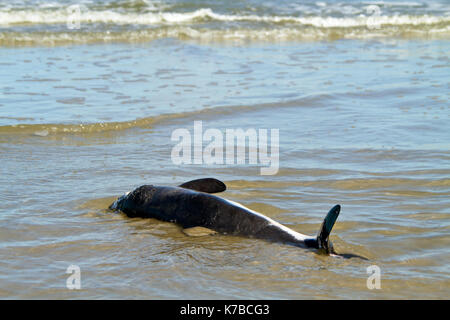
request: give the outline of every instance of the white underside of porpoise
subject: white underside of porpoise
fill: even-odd
[[[222,198],[231,204],[241,208],[247,211],[251,214],[257,215],[258,216],[264,219],[270,223],[272,225],[277,227],[283,231],[291,235],[296,239],[300,241],[304,241],[305,239],[309,239],[313,237],[309,236],[297,232],[287,227],[268,217],[256,211],[250,209],[239,203],[223,198]]]

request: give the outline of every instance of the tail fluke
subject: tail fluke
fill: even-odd
[[[323,253],[348,259],[353,258],[359,258],[365,260],[369,260],[362,256],[355,254],[347,254],[349,253],[339,254],[335,252],[331,241],[329,240],[329,236],[334,225],[339,215],[341,207],[340,205],[335,205],[327,214],[322,224],[318,234],[316,238],[312,237],[304,240],[306,245],[306,246],[318,249],[319,251]]]
[[[324,250],[328,254],[329,254],[334,252],[332,244],[329,240],[329,236],[334,225],[339,215],[341,207],[340,205],[336,205],[330,209],[323,222],[317,236],[317,240],[318,248]]]

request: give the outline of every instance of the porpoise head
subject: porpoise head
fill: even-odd
[[[130,192],[126,192],[126,193],[113,202],[109,207],[110,210],[120,210],[124,201]]]
[[[137,206],[142,205],[145,203],[150,203],[156,190],[156,187],[152,185],[144,185],[132,191],[126,193],[120,197],[109,206],[109,209],[114,210],[119,210],[123,211],[127,210],[132,210]]]

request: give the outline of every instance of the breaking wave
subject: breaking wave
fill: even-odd
[[[254,14],[225,14],[217,13],[207,7],[189,12],[122,12],[111,10],[88,10],[81,7],[78,11],[65,8],[51,9],[47,8],[16,10],[0,10],[0,45],[8,46],[25,45],[53,45],[70,43],[117,42],[140,42],[167,37],[205,41],[253,40],[264,41],[283,41],[337,39],[359,39],[379,37],[423,38],[447,38],[450,34],[450,15],[408,14],[380,15],[370,15],[361,13],[357,15],[336,17],[311,15],[307,16]]]

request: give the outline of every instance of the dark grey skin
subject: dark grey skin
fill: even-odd
[[[215,179],[207,178],[188,182],[178,187],[144,185],[121,197],[111,205],[110,209],[123,211],[128,217],[154,218],[162,221],[173,222],[185,228],[203,227],[220,233],[261,239],[289,244],[304,248],[313,248],[327,254],[335,254],[332,244],[328,237],[340,211],[339,205],[332,208],[325,219],[318,236],[314,237],[304,235],[294,231],[263,215],[234,202],[221,198],[210,193],[220,192],[227,189],[223,183]]]

